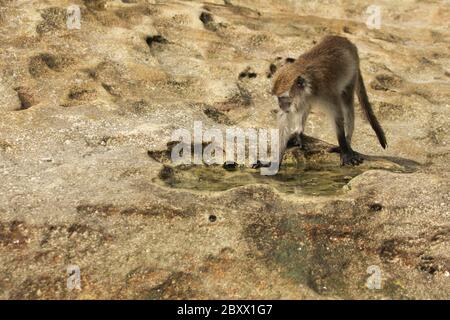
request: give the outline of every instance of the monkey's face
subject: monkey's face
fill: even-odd
[[[295,80],[290,89],[278,95],[277,96],[278,103],[281,110],[286,113],[291,111],[293,106],[294,107],[297,105],[304,99],[305,99],[310,90],[307,86],[307,82],[302,76],[298,76]]]
[[[305,67],[300,60],[299,62],[290,63],[286,64],[276,71],[273,81],[272,94],[276,96],[277,98],[280,109],[284,112],[288,112],[292,111],[305,101],[312,92],[308,74],[306,67]]]

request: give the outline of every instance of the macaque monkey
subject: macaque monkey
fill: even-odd
[[[359,58],[356,46],[347,39],[339,36],[327,36],[310,50],[302,55],[292,63],[286,64],[277,71],[274,76],[272,92],[277,98],[280,109],[279,115],[280,137],[280,162],[289,141],[294,140],[295,144],[302,146],[302,137],[308,115],[313,104],[321,104],[333,119],[339,146],[336,150],[340,152],[341,165],[358,165],[363,162],[363,158],[351,148],[351,141],[354,128],[354,107],[353,103],[355,90],[364,113],[372,128],[375,132],[382,147],[386,148],[387,144],[384,132],[374,114],[367,95],[359,65]]]

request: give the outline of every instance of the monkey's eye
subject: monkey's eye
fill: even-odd
[[[296,81],[297,86],[302,89],[305,88],[306,84],[306,80],[303,77],[299,76]]]

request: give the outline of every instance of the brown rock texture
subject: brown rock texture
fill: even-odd
[[[450,75],[450,6],[444,1],[378,1],[382,15],[381,29],[369,29],[366,24],[369,1],[317,1],[233,0],[229,1],[73,0],[22,1],[0,0],[0,299],[438,299],[450,299],[450,181],[449,177]],[[361,168],[339,168],[338,155],[325,152],[335,141],[334,131],[319,108],[312,113],[305,132],[310,138],[305,150],[291,149],[286,160],[291,166],[280,177],[263,177],[246,167],[229,172],[220,167],[173,167],[167,157],[172,133],[176,128],[193,128],[193,121],[202,121],[205,128],[230,126],[266,128],[275,126],[276,103],[269,93],[273,68],[302,53],[327,34],[344,35],[357,45],[369,97],[388,138],[388,150],[382,150],[356,103],[357,117],[353,148],[367,156]],[[77,4],[81,11],[81,29],[67,27],[67,7]],[[67,266],[80,267],[81,289],[70,290],[67,286]],[[369,289],[366,285],[370,265],[381,271],[381,289]]]

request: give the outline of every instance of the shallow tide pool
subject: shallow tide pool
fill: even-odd
[[[253,169],[246,167],[238,167],[233,170],[227,170],[220,166],[193,166],[165,167],[160,174],[157,182],[169,187],[202,191],[224,191],[236,187],[252,184],[267,184],[272,186],[281,192],[292,194],[319,195],[330,195],[341,191],[343,186],[347,184],[351,179],[369,169],[361,167],[342,167],[334,163],[330,164],[323,163],[317,164],[311,165],[287,165],[282,167],[278,174],[271,176],[265,176],[260,174],[259,170]]]

